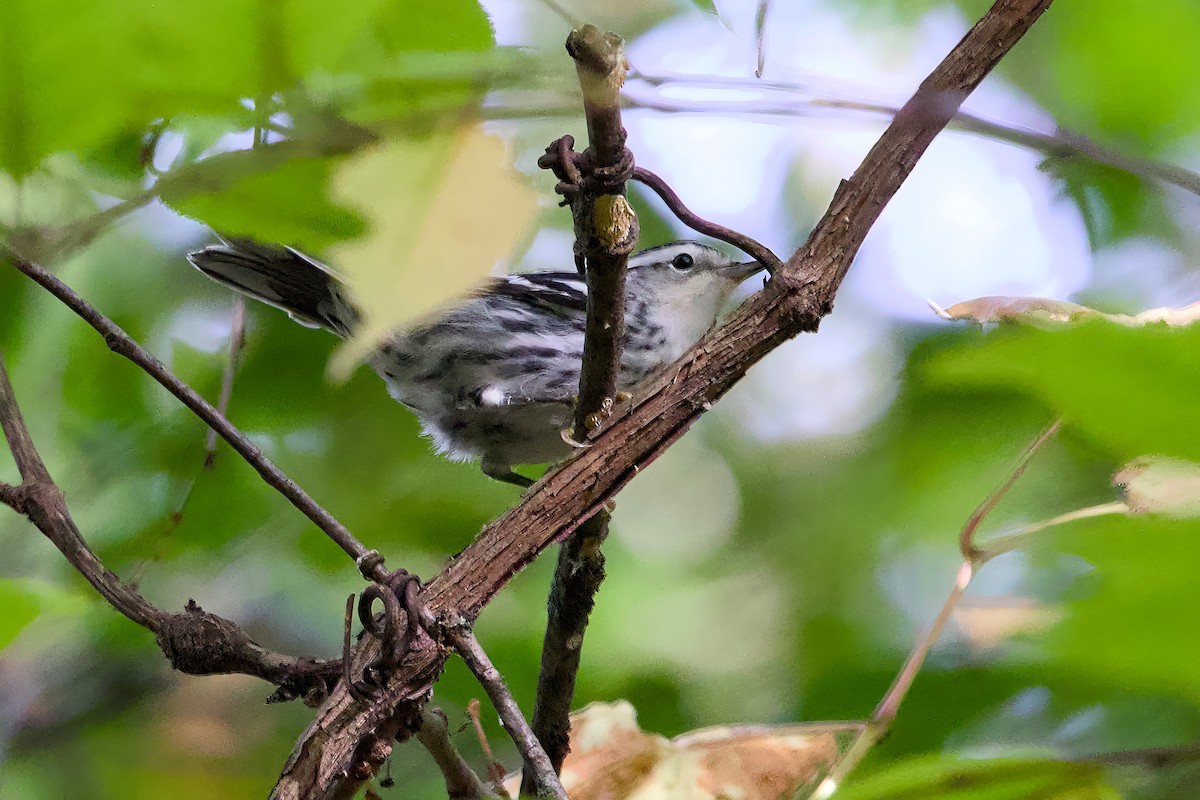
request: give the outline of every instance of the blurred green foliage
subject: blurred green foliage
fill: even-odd
[[[608,549],[610,571],[588,637],[577,700],[630,698],[645,729],[671,735],[708,724],[866,717],[954,580],[957,529],[1041,429],[1061,415],[1066,425],[986,524],[994,532],[1113,499],[1110,477],[1128,459],[1151,453],[1200,460],[1198,332],[1092,323],[1068,329],[898,330],[908,360],[887,413],[859,434],[774,444],[755,442],[720,408],[623,494]],[[358,125],[380,140],[439,140],[479,113],[487,89],[574,80],[558,48],[516,54],[494,46],[488,17],[473,0],[319,2],[10,0],[0,4],[0,236],[56,257],[49,266],[206,396],[218,396],[233,298],[186,266],[182,253],[201,235],[158,206],[118,226],[94,224],[96,211],[147,186],[147,132],[161,119],[178,150],[155,162],[175,211],[217,229],[322,249],[368,230],[327,191]],[[1030,598],[1060,621],[986,645],[955,631],[932,654],[889,739],[873,752],[846,798],[1185,798],[1200,782],[1196,765],[1110,770],[1079,759],[1102,752],[1200,741],[1200,628],[1191,617],[1200,552],[1200,522],[1139,517],[1074,522],[985,567],[975,591],[982,596]],[[350,562],[223,445],[205,470],[205,428],[71,314],[14,270],[0,266],[0,345],[34,436],[85,535],[107,564],[161,606],[179,609],[188,598],[240,622],[267,647],[330,657],[339,652],[344,596],[361,585]],[[270,687],[239,677],[200,679],[171,674],[148,635],[103,605],[21,517],[0,513],[0,795],[9,798],[263,797],[312,712],[299,705],[260,706]],[[429,576],[516,498],[512,490],[431,454],[414,421],[364,369],[340,385],[324,378],[334,339],[298,327],[272,309],[251,308],[229,414],[266,452],[390,563]],[[1188,0],[1140,4],[1058,2],[1001,71],[1061,121],[1129,154],[1163,158],[1200,132],[1195,46],[1200,11]],[[1186,233],[1162,219],[1163,189],[1076,161],[1049,165],[1067,197],[1084,204],[1096,247],[1149,236],[1186,254]],[[522,573],[480,618],[480,636],[525,708],[532,704],[550,558]],[[268,147],[203,180],[212,145],[245,147],[268,102],[274,126],[290,129],[300,154]],[[393,758],[394,796],[438,797],[441,781],[423,751],[404,745]],[[455,729],[479,687],[453,659],[436,691]],[[702,542],[688,508],[717,498],[731,519]],[[668,238],[672,226],[639,201],[647,244]],[[56,234],[72,219],[93,242],[69,253]],[[517,763],[493,715],[484,713],[491,742],[508,765]],[[904,25],[940,2],[889,4]],[[544,147],[544,123],[513,134],[526,149]],[[455,736],[471,763],[484,763],[469,729]],[[529,180],[549,199],[553,178],[539,173]],[[542,221],[565,232],[570,223],[557,211]],[[526,9],[562,26],[543,6]],[[0,456],[0,480],[16,477]]]

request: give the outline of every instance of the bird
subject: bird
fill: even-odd
[[[580,377],[587,305],[587,283],[578,272],[542,271],[487,279],[467,294],[392,332],[365,359],[383,380],[392,397],[416,413],[425,434],[439,452],[456,461],[478,460],[487,477],[525,487],[534,481],[514,470],[513,466],[558,462],[574,449],[564,431],[571,426]],[[643,250],[629,257],[625,297],[625,333],[617,384],[620,391],[630,390],[652,373],[678,359],[713,326],[737,285],[764,268],[757,261],[737,262],[709,245],[694,241],[679,241]],[[362,319],[346,281],[327,265],[291,247],[263,244],[243,238],[223,238],[221,242],[188,254],[189,262],[210,278],[245,295],[283,310],[300,324],[328,330],[342,338],[352,337]]]

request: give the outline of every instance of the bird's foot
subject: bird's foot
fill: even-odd
[[[492,462],[485,459],[481,465],[481,469],[485,475],[495,480],[526,488],[533,485],[535,481],[512,470],[511,465]]]

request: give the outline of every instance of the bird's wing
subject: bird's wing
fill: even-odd
[[[585,280],[576,273],[558,272],[535,272],[507,276],[490,282],[482,293],[506,297],[528,305],[537,310],[561,314],[586,313],[587,287]]]

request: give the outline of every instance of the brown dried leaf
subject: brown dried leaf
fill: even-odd
[[[1127,463],[1114,477],[1113,483],[1121,489],[1125,503],[1132,513],[1157,514],[1173,518],[1189,518],[1200,517],[1200,464],[1184,460],[1164,457],[1143,457]]]
[[[987,296],[955,304],[945,309],[929,302],[935,313],[947,320],[966,320],[981,324],[994,323],[1023,323],[1037,326],[1069,324],[1092,319],[1104,319],[1123,325],[1133,327],[1154,324],[1162,324],[1173,327],[1189,325],[1200,320],[1200,302],[1177,308],[1162,307],[1148,310],[1136,315],[1107,314],[1088,307],[1065,301],[1039,298]]]
[[[745,800],[776,800],[789,797],[800,787],[814,781],[835,760],[839,750],[837,733],[847,728],[816,724],[787,726],[729,726],[696,730],[671,740],[639,729],[634,708],[627,701],[591,704],[572,716],[571,749],[562,772],[563,785],[574,800],[716,800],[723,797]]]

